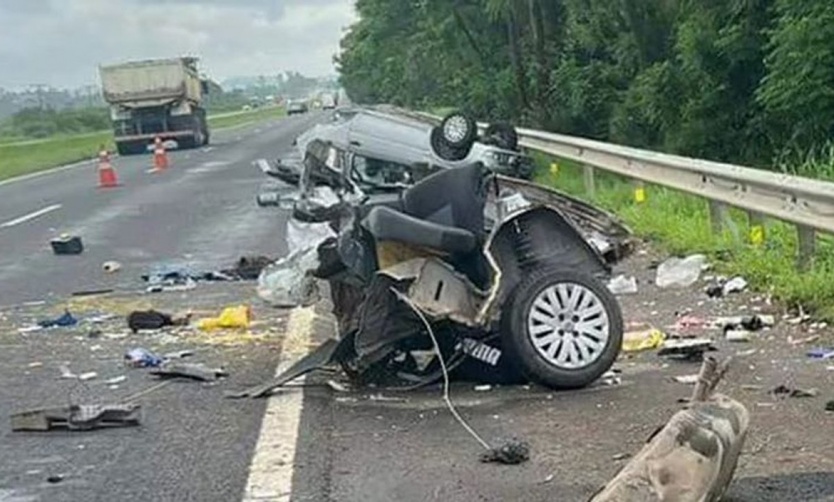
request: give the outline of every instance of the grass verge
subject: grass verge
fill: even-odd
[[[110,151],[114,150],[113,137],[110,130],[88,134],[56,137],[39,140],[8,143],[0,143],[0,181],[95,157],[101,145],[105,145]],[[283,116],[285,112],[283,107],[270,107],[242,113],[220,115],[208,118],[210,128],[216,130],[269,120]]]
[[[712,233],[707,200],[662,187],[646,186],[646,200],[640,204],[635,201],[634,185],[622,177],[595,169],[595,193],[592,198],[586,193],[581,167],[575,163],[556,159],[557,170],[550,169],[554,159],[537,154],[538,171],[536,177],[537,182],[552,186],[595,203],[616,214],[633,229],[636,234],[653,242],[669,253],[675,255],[702,253],[710,257],[721,274],[744,276],[754,290],[769,293],[790,307],[801,306],[821,319],[834,320],[834,245],[830,236],[819,236],[813,267],[806,272],[798,272],[795,266],[797,249],[797,240],[795,226],[768,219],[765,224],[765,241],[759,245],[751,245],[747,216],[743,211],[731,209],[722,233]]]

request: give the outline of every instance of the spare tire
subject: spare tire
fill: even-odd
[[[518,148],[518,134],[515,128],[508,123],[502,122],[498,122],[489,125],[486,129],[483,136],[483,142],[489,144],[496,146],[503,149],[516,151]]]

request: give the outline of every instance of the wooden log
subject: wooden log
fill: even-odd
[[[712,358],[706,358],[702,367],[692,400],[687,408],[676,413],[665,426],[652,436],[640,452],[605,486],[590,498],[590,502],[713,502],[720,500],[732,480],[749,426],[749,412],[741,403],[724,395],[714,393],[714,389],[727,370],[729,361],[720,364]]]

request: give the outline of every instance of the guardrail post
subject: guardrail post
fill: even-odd
[[[813,228],[801,226],[797,226],[798,246],[797,266],[802,272],[807,270],[812,266],[816,245],[816,232]]]
[[[752,244],[759,247],[765,241],[765,219],[763,215],[754,211],[747,211],[748,219],[749,239]]]
[[[596,192],[595,181],[595,171],[593,166],[585,164],[583,164],[583,171],[584,185],[586,192],[589,196],[594,197]]]
[[[713,233],[718,234],[722,233],[727,216],[727,206],[724,204],[713,200],[709,200],[709,215],[711,226]]]

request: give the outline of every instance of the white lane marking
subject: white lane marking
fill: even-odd
[[[294,464],[303,400],[302,388],[285,388],[270,397],[262,423],[258,441],[255,448],[243,502],[289,502],[292,492],[292,480],[294,472]],[[287,325],[281,352],[281,360],[276,371],[278,375],[308,352],[315,316],[313,307],[298,308],[291,312]],[[296,381],[303,382],[304,376]]]
[[[59,209],[63,206],[60,204],[55,204],[12,220],[8,221],[4,223],[0,224],[0,228],[5,228],[15,226],[22,223],[29,221],[38,217]]]

